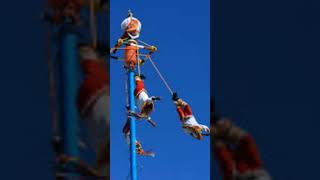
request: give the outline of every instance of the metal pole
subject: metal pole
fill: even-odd
[[[67,26],[62,28],[61,27],[60,41],[61,79],[61,90],[62,90],[61,94],[62,102],[61,100],[62,123],[61,121],[62,129],[62,134],[64,151],[65,155],[73,157],[78,157],[79,153],[77,142],[78,144],[77,129],[78,113],[76,107],[76,100],[78,84],[78,60],[77,35],[72,28]]]
[[[135,121],[134,117],[130,117],[130,148],[131,156],[130,154],[131,166],[131,180],[137,180],[136,160],[136,132]],[[129,102],[129,107],[131,112],[134,112],[135,106],[135,101],[134,90],[135,88],[134,71],[130,69],[128,71],[128,82],[129,86],[128,90]]]

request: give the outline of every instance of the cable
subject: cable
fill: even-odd
[[[173,94],[173,92],[166,80],[164,78],[159,70],[153,61],[150,56],[148,58],[150,61],[152,65],[156,71],[159,76],[162,80],[165,85],[169,91],[172,96]]]
[[[138,72],[139,77],[141,73],[140,68],[140,55],[139,48],[137,48],[137,58]]]
[[[53,60],[52,56],[51,33],[49,29],[49,25],[46,25],[47,37],[47,38],[48,58],[47,56],[48,71],[49,89],[50,103],[52,114],[52,120],[53,132],[53,136],[58,136],[59,134],[59,128],[57,107],[57,100],[56,102],[57,95],[55,83],[54,66]]]
[[[92,46],[95,50],[97,46],[97,31],[95,19],[94,1],[95,0],[90,0],[90,6],[89,4],[90,8],[90,27],[92,42]]]

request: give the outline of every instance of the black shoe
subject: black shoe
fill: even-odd
[[[140,74],[140,78],[143,80],[147,79],[146,78],[143,74]]]
[[[144,65],[145,61],[144,59],[141,59],[140,66]]]
[[[178,96],[177,92],[174,92],[172,96],[172,99],[173,101],[177,101],[179,99]]]
[[[157,100],[161,100],[161,98],[159,97],[151,97],[152,102],[153,101]]]

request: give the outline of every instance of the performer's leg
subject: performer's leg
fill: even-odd
[[[110,110],[109,109],[110,105],[109,101],[111,97],[106,94],[103,94],[105,95],[100,96],[93,107],[87,119],[86,120],[89,132],[91,146],[93,147],[96,153],[96,167],[100,172],[100,174],[105,175],[109,175],[109,171],[105,171],[109,165],[109,161],[106,155],[109,149],[108,150],[109,137],[108,133],[109,129],[109,115]]]
[[[141,78],[136,76],[135,79],[136,87],[135,88],[134,95],[136,96],[141,93],[144,89],[145,87],[144,88],[144,83],[142,79],[141,81]]]
[[[237,163],[237,168],[240,173],[242,172],[242,173],[249,169],[252,170],[261,169],[262,167],[262,160],[261,160],[259,152],[255,142],[254,141],[253,137],[251,135],[247,134],[240,140],[238,146],[235,151],[236,155]]]
[[[184,112],[182,108],[177,106],[176,110],[177,110],[180,120],[183,120],[184,116],[185,118]]]
[[[192,111],[190,106],[187,104],[185,104],[184,108],[184,112],[185,116],[192,115]]]
[[[223,173],[224,180],[232,180],[233,178],[234,169],[235,165],[233,154],[230,148],[225,144],[221,141],[217,140],[216,141],[214,145],[215,146],[214,150],[216,155],[217,161]]]

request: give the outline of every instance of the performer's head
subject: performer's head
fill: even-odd
[[[137,18],[133,17],[132,13],[130,11],[129,14],[127,18],[123,20],[123,22],[121,24],[121,29],[129,35],[131,39],[135,39],[138,38],[141,30],[141,23]]]

